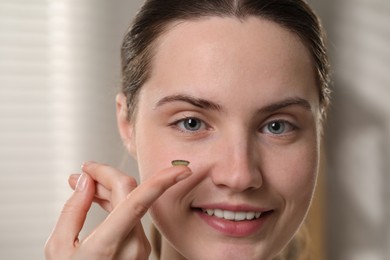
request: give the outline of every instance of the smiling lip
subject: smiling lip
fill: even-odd
[[[215,230],[225,235],[235,237],[244,237],[256,234],[261,231],[261,230],[269,216],[273,211],[271,210],[241,205],[229,205],[215,204],[213,205],[204,205],[194,208],[198,216],[209,226]]]

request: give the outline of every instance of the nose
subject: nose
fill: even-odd
[[[234,138],[234,140],[226,141],[226,138],[219,146],[220,150],[217,152],[221,155],[216,157],[218,161],[216,166],[211,174],[212,181],[216,186],[228,188],[235,192],[241,192],[249,190],[259,189],[263,184],[263,179],[260,164],[260,156],[256,146],[251,138],[242,138],[238,139]]]

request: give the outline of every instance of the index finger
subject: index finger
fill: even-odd
[[[185,179],[192,174],[191,170],[185,166],[175,166],[164,170],[154,175],[140,185],[129,194],[127,196],[125,200],[121,201],[102,224],[97,229],[93,238],[92,237],[88,240],[98,240],[91,243],[98,243],[102,245],[111,245],[114,243],[119,243],[125,239],[155,201],[169,188],[180,181]]]

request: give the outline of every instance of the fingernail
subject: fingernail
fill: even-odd
[[[191,175],[192,175],[192,172],[188,171],[186,172],[185,172],[176,177],[176,182],[178,182],[187,178]]]
[[[191,163],[190,162],[185,160],[174,160],[171,162],[172,166],[178,166],[182,165],[187,166]]]
[[[78,191],[83,191],[85,189],[87,182],[87,178],[86,174],[82,174],[79,178],[77,182],[75,190]]]
[[[84,167],[88,167],[87,166],[92,164],[93,163],[95,162],[93,161],[87,161],[83,162],[83,164],[81,165],[81,169],[84,169]]]
[[[77,179],[78,180],[80,178],[81,174],[71,174],[69,177],[69,179]]]

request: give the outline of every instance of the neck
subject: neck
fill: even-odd
[[[161,245],[161,255],[160,260],[186,260],[186,258],[184,257],[174,248],[172,246],[165,238],[162,238]]]

